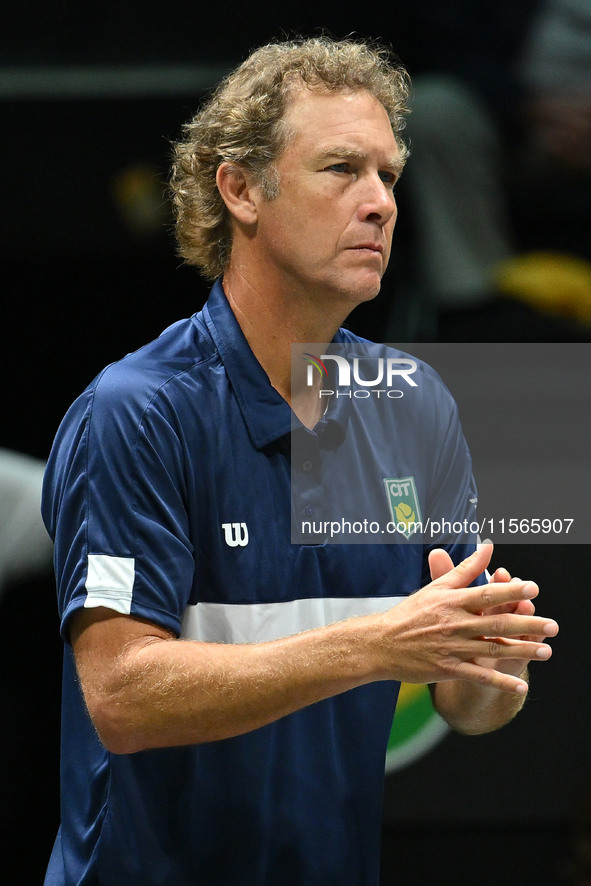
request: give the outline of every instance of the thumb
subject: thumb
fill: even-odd
[[[448,553],[440,549],[435,550],[429,558],[429,562],[433,583],[447,587],[456,588],[468,587],[480,574],[484,572],[491,560],[493,551],[493,543],[487,542],[478,545],[477,549],[469,556],[454,567]]]
[[[438,548],[431,551],[428,556],[428,561],[430,570],[431,580],[434,581],[441,577],[454,568],[454,564],[449,554],[446,550]]]

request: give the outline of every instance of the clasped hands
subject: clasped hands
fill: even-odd
[[[456,567],[445,549],[436,549],[430,553],[429,562],[432,582],[407,598],[391,611],[396,623],[396,678],[409,682],[433,683],[448,680],[462,679],[519,695],[525,695],[528,690],[527,680],[523,679],[529,662],[547,660],[552,652],[546,641],[558,633],[558,624],[554,620],[536,615],[533,601],[540,591],[535,582],[513,578],[505,568],[498,568],[487,585],[468,587],[488,567],[494,546],[487,542]]]

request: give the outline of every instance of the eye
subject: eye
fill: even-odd
[[[339,163],[334,163],[327,167],[327,169],[336,173],[342,174],[346,173],[350,171],[350,167],[349,163],[345,162],[341,162]]]
[[[385,170],[383,170],[378,173],[381,180],[387,185],[393,190],[397,180],[397,176],[392,172]]]

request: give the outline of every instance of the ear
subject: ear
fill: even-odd
[[[249,174],[238,165],[227,162],[223,162],[219,167],[216,174],[216,181],[219,192],[229,211],[234,218],[243,224],[254,224],[257,220],[257,209],[254,191],[256,187],[253,183]]]

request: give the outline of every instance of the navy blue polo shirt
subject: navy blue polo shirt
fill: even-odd
[[[59,607],[65,645],[62,756],[62,822],[47,873],[46,886],[70,884],[209,886],[303,886],[377,886],[384,757],[398,690],[397,683],[377,682],[324,701],[243,736],[196,746],[114,755],[102,746],[89,719],[77,682],[68,633],[69,620],[76,609],[100,606],[150,620],[182,638],[214,642],[249,643],[281,637],[357,615],[386,610],[427,581],[424,546],[409,538],[394,544],[335,544],[313,532],[293,541],[291,533],[305,515],[323,515],[335,489],[355,514],[360,502],[351,473],[343,479],[335,452],[345,445],[347,466],[363,455],[364,472],[376,478],[361,502],[380,521],[392,513],[383,481],[412,478],[417,501],[427,502],[452,488],[451,512],[463,515],[475,496],[469,459],[452,399],[435,373],[422,365],[420,392],[375,440],[366,432],[373,419],[338,397],[313,433],[295,424],[312,442],[312,457],[291,466],[293,416],[251,351],[218,282],[203,311],[168,328],[158,339],[103,371],[72,406],[59,429],[46,472],[42,511],[54,544]],[[359,340],[341,329],[336,340],[353,344]],[[471,545],[456,545],[454,560],[466,555]],[[335,471],[325,487],[321,468]],[[437,445],[425,448],[426,428]]]

